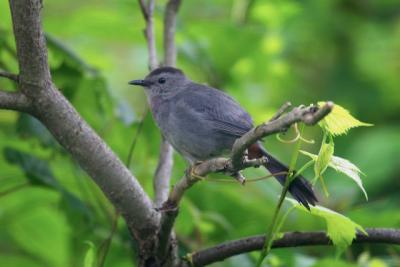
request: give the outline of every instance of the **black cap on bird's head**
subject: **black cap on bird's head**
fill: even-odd
[[[129,82],[129,84],[134,85],[136,85],[144,87],[150,87],[153,85],[157,85],[157,84],[161,86],[166,83],[168,82],[172,84],[178,80],[184,80],[185,76],[183,72],[179,69],[172,67],[162,67],[155,69],[148,74],[145,78],[146,79],[138,80],[133,80]]]

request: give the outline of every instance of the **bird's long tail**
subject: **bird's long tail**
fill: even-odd
[[[288,190],[293,197],[300,203],[309,209],[309,205],[315,206],[315,203],[318,201],[314,193],[311,185],[304,177],[300,175],[295,178],[291,183]],[[264,167],[272,174],[277,173],[288,172],[288,167],[268,153],[262,145],[258,143],[256,143],[249,148],[249,158],[257,158],[263,156],[267,157],[268,161]],[[279,175],[275,175],[275,178],[279,181],[281,185],[285,184],[287,174],[281,174]]]

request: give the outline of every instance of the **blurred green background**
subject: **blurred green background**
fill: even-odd
[[[255,1],[241,0],[183,0],[177,23],[178,64],[192,79],[223,89],[236,98],[252,115],[257,123],[267,120],[284,102],[289,101],[296,105],[331,100],[349,109],[354,116],[376,126],[351,130],[348,135],[336,138],[335,154],[351,160],[366,174],[363,181],[370,198],[367,203],[353,180],[329,170],[325,176],[331,196],[327,199],[317,186],[320,204],[344,214],[365,227],[400,227],[400,179],[400,8],[400,0],[304,0]],[[55,141],[40,123],[27,115],[0,110],[0,266],[82,266],[89,242],[99,249],[110,234],[114,210],[91,180]],[[147,74],[147,51],[143,32],[144,24],[137,1],[131,0],[44,0],[43,21],[48,41],[50,66],[55,83],[89,123],[124,161],[146,106],[145,94],[138,88],[129,87],[127,81]],[[189,191],[183,201],[176,227],[177,236],[182,246],[182,254],[235,238],[264,233],[270,220],[281,189],[275,181],[266,180],[244,186],[233,183],[201,182]],[[335,261],[335,249],[318,247],[274,250],[264,266],[276,266],[400,266],[400,249],[391,246],[355,245]],[[152,175],[157,163],[160,134],[148,113],[132,157],[131,170],[148,192],[152,196]],[[13,72],[18,72],[8,3],[0,0],[0,68]],[[104,266],[131,266],[135,263],[132,242],[121,218]],[[284,226],[285,230],[324,230],[324,221],[303,213],[293,212]],[[271,137],[264,141],[267,148],[285,162],[289,162],[293,145],[282,143]],[[213,266],[252,266],[258,254],[249,254],[235,257]],[[165,1],[157,1],[155,14],[159,57],[162,55],[162,17]],[[176,154],[173,181],[180,177],[185,168],[185,162]],[[305,137],[320,141],[321,131],[317,127],[306,129]],[[262,169],[245,171],[248,178],[265,175]],[[13,88],[15,84],[0,78],[0,88]],[[318,145],[304,145],[304,149],[317,154]],[[311,169],[307,176],[314,177]]]

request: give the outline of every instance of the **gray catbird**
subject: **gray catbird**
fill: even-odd
[[[153,116],[164,137],[169,141],[176,151],[192,164],[199,161],[203,161],[223,154],[230,151],[235,140],[250,130],[253,126],[251,116],[232,98],[221,91],[201,84],[195,83],[185,76],[181,70],[170,67],[161,67],[154,70],[142,80],[134,80],[128,83],[144,87]],[[317,200],[309,182],[299,175],[290,185],[289,190],[293,197],[309,209],[309,204],[314,205]],[[248,150],[248,158],[267,157],[268,161],[265,166],[272,174],[288,171],[288,167],[269,154],[260,143],[254,143]],[[285,184],[286,175],[275,175],[276,178],[281,184]]]

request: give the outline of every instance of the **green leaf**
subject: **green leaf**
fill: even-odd
[[[335,104],[332,112],[321,121],[319,123],[320,126],[334,136],[345,134],[352,128],[356,127],[365,126],[373,126],[373,124],[365,123],[358,120],[351,115],[349,111],[339,105]],[[323,106],[326,102],[318,102],[318,106]]]
[[[349,161],[343,158],[335,156],[332,156],[328,166],[336,170],[336,171],[344,174],[350,178],[354,181],[355,181],[358,186],[362,191],[366,199],[367,200],[368,200],[368,196],[361,179],[360,174],[363,174],[359,168],[355,165]],[[306,151],[300,150],[300,154],[301,153],[307,156],[308,156],[315,161],[317,160],[318,156],[314,154],[310,153]]]
[[[362,181],[360,177],[360,174],[362,174],[361,170],[355,165],[349,161],[343,158],[335,156],[333,156],[329,165],[331,167],[337,171],[342,173],[349,177],[354,181],[355,181],[364,194],[364,195],[367,201],[368,200],[368,196],[366,191],[364,187],[363,186]]]
[[[61,190],[61,186],[54,176],[47,162],[35,156],[10,147],[5,147],[3,151],[5,159],[10,163],[17,165],[24,171],[26,177],[31,183],[35,185],[39,185],[49,187],[57,190]]]
[[[322,176],[322,175],[326,170],[327,169],[333,155],[334,151],[334,144],[332,138],[330,138],[329,144],[324,141],[321,145],[319,153],[314,165],[314,170],[316,179]]]
[[[91,241],[85,241],[85,245],[86,243],[89,247],[85,255],[84,260],[84,267],[93,267],[97,265],[95,265],[96,255],[96,249],[94,245]]]
[[[310,213],[315,216],[323,218],[325,220],[327,229],[327,235],[333,243],[337,248],[339,253],[343,252],[352,242],[356,235],[357,230],[366,235],[367,234],[363,227],[343,215],[324,207],[320,206],[311,206],[309,211],[294,200],[289,198],[285,198],[296,208],[307,213]]]

